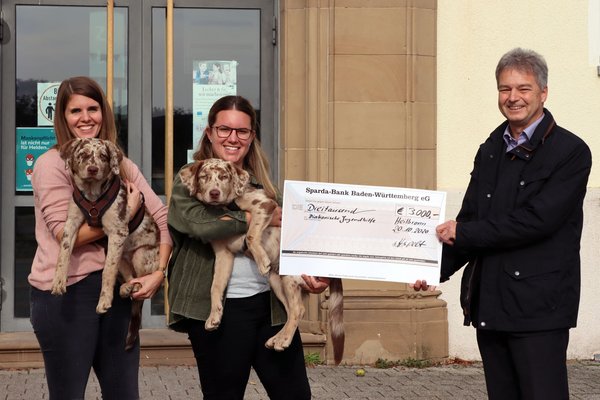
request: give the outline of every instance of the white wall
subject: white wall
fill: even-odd
[[[503,119],[498,110],[494,71],[498,60],[505,52],[515,47],[532,48],[545,57],[549,67],[549,93],[546,106],[553,114],[558,124],[580,136],[589,144],[594,158],[600,154],[600,79],[597,68],[600,63],[599,35],[600,17],[599,0],[472,0],[438,0],[437,97],[438,190],[448,191],[447,218],[453,218],[459,209],[477,148]],[[594,164],[590,178],[585,205],[585,224],[582,243],[582,296],[578,327],[572,331],[568,354],[570,358],[591,358],[594,353],[600,353],[600,290],[596,290],[600,277],[597,265],[600,260],[600,169]],[[460,272],[449,282],[442,284],[443,298],[448,304],[450,355],[467,359],[479,359],[474,329],[462,326],[462,314],[459,304]]]

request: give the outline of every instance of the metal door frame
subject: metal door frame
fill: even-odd
[[[120,0],[115,7],[128,7],[128,145],[128,157],[137,164],[149,182],[151,178],[152,128],[152,46],[151,39],[152,7],[167,7],[167,0]],[[272,164],[274,182],[278,182],[280,173],[278,169],[279,145],[277,105],[278,87],[277,49],[275,45],[278,0],[175,0],[174,8],[220,8],[261,9],[261,72],[260,97],[262,144]],[[15,37],[16,5],[48,6],[106,7],[106,0],[0,0],[2,31],[3,35],[0,48],[0,150],[3,156],[0,165],[0,183],[2,188],[15,188],[15,153],[2,149],[15,149],[16,46]],[[33,207],[33,196],[29,194],[21,195],[12,190],[3,190],[1,195],[0,218],[0,331],[31,331],[31,326],[28,318],[14,318],[15,207]],[[148,304],[144,309],[144,327],[164,327],[164,316],[151,316]]]

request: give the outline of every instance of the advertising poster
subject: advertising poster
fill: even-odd
[[[404,188],[351,185],[286,180],[284,186],[280,263],[280,273],[286,275],[306,274],[316,276],[412,283],[423,279],[436,286],[439,282],[442,245],[436,236],[435,228],[444,218],[446,196],[445,192]]]
[[[60,82],[46,82],[42,83],[38,82],[37,85],[37,126],[53,126],[56,98],[60,84]]]
[[[54,129],[50,127],[17,127],[16,132],[16,191],[32,191],[31,178],[35,161],[38,157],[52,147],[56,142]]]
[[[208,113],[213,103],[218,99],[224,96],[237,94],[237,61],[223,61],[213,60],[205,61],[201,60],[199,61],[193,61],[193,99],[192,103],[193,111],[193,139],[194,149],[188,149],[188,162],[192,162],[192,155],[203,134],[203,131],[207,124]]]

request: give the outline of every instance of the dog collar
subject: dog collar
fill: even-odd
[[[145,200],[144,196],[142,192],[140,192],[141,198],[141,204],[138,210],[133,218],[129,221],[128,226],[129,233],[130,233],[136,230],[142,222],[144,217],[145,211]]]
[[[101,218],[117,197],[121,184],[121,180],[119,176],[115,176],[104,192],[99,197],[96,201],[91,201],[86,198],[74,182],[73,183],[73,199],[82,212],[88,224],[93,227],[102,227]]]

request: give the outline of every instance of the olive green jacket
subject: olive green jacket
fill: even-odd
[[[183,185],[177,173],[173,186],[168,213],[168,225],[173,241],[173,250],[169,265],[168,279],[169,325],[173,330],[182,330],[185,319],[205,320],[209,317],[211,304],[210,293],[214,268],[214,253],[209,241],[246,233],[248,227],[244,211],[233,211],[223,207],[211,207],[190,196],[188,189]],[[271,317],[273,326],[285,323],[286,317],[284,308],[271,291]],[[222,216],[229,216],[231,220],[222,220]],[[252,177],[252,183],[256,185],[256,180]]]

